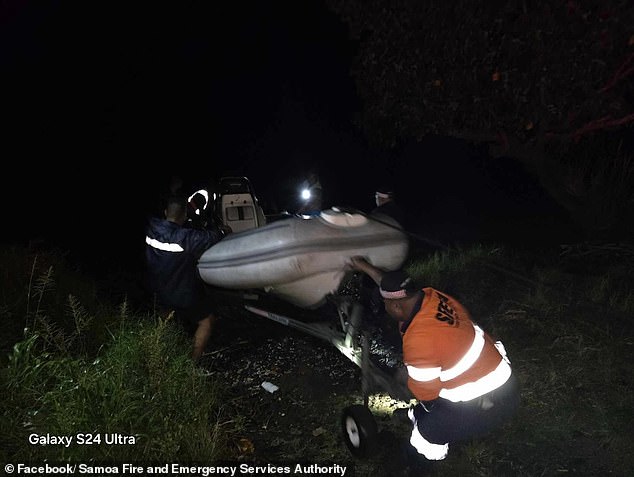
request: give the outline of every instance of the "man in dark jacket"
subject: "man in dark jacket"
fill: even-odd
[[[173,195],[168,198],[165,210],[165,219],[150,217],[146,232],[146,257],[148,286],[157,301],[158,306],[164,310],[173,310],[178,318],[185,324],[195,326],[192,357],[195,362],[199,360],[207,344],[217,317],[213,310],[214,305],[204,283],[201,279],[197,267],[198,260],[204,251],[219,241],[223,236],[222,232],[216,228],[205,230],[183,227],[187,219],[187,197],[179,195]]]

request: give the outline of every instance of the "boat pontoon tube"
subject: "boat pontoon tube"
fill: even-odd
[[[327,209],[318,216],[308,218],[294,217],[273,222],[258,228],[229,235],[203,253],[198,264],[199,273],[204,281],[211,285],[229,289],[248,289],[261,288],[295,305],[305,308],[315,308],[322,305],[327,294],[337,291],[346,273],[346,264],[350,257],[359,255],[367,258],[370,263],[384,269],[394,270],[402,265],[407,255],[409,245],[407,236],[395,221],[383,216],[378,220],[361,214],[342,212],[336,209]]]

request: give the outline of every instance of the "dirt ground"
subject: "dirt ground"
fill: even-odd
[[[331,344],[308,334],[251,313],[238,306],[229,306],[223,311],[202,364],[211,374],[210,378],[221,380],[226,398],[224,415],[238,431],[230,440],[237,460],[261,465],[272,464],[297,464],[342,465],[354,470],[354,475],[396,475],[406,461],[401,457],[410,428],[408,422],[390,415],[394,409],[408,405],[384,394],[372,398],[371,406],[379,431],[378,445],[370,458],[357,459],[347,450],[340,420],[345,407],[363,402],[361,369]],[[400,351],[395,345],[394,336],[389,336],[381,341],[370,340],[372,361],[387,370],[400,358]],[[328,307],[322,316],[309,316],[308,320],[337,320],[336,307],[329,311]],[[280,388],[272,393],[262,387],[262,382],[269,382]]]

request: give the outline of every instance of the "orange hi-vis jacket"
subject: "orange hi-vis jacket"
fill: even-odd
[[[467,401],[483,395],[503,385],[511,375],[510,363],[501,342],[496,342],[472,321],[468,311],[455,299],[428,286],[422,290],[424,294],[420,309],[416,312],[409,323],[401,325],[403,344],[403,360],[408,372],[408,387],[417,399],[427,401],[440,397],[454,402]]]

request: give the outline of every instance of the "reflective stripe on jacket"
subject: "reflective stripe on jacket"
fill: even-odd
[[[441,397],[454,402],[468,401],[494,390],[506,382],[512,373],[502,342],[495,343],[492,338],[472,321],[468,312],[459,302],[450,296],[428,287],[423,289],[424,297],[420,308],[406,328],[403,335],[403,360],[408,370],[408,386],[417,399],[427,401]]]
[[[200,230],[183,227],[167,220],[150,217],[146,231],[146,240],[145,254],[147,269],[147,285],[152,292],[156,293],[159,303],[164,306],[179,308],[186,308],[195,304],[204,293],[204,284],[199,275],[197,267],[198,260],[202,253],[222,238],[222,234],[217,230]]]

